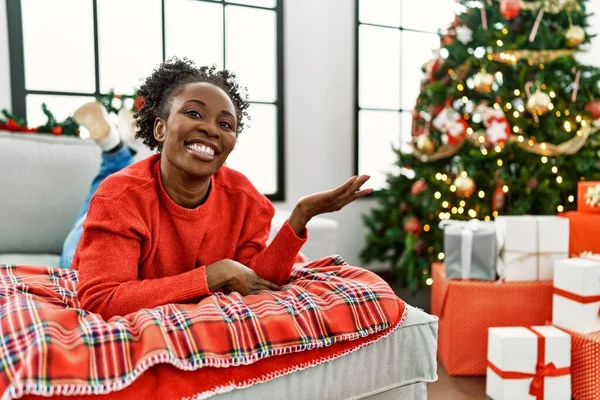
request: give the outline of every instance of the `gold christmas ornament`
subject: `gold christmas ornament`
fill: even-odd
[[[459,176],[455,179],[454,184],[456,187],[456,193],[458,197],[463,198],[468,198],[474,193],[475,189],[475,182],[471,178],[467,176],[463,177],[464,176]]]
[[[492,91],[492,86],[495,81],[494,75],[485,71],[486,70],[482,70],[476,74],[474,78],[474,87],[476,91],[484,93],[488,93]]]
[[[579,26],[575,25],[571,25],[565,34],[566,39],[567,39],[566,43],[568,47],[575,47],[581,44],[585,39],[585,32],[583,28]]]
[[[541,115],[549,110],[549,105],[551,104],[551,100],[550,96],[546,93],[538,90],[530,96],[527,102],[527,110],[533,114]]]
[[[428,135],[424,134],[421,134],[417,139],[416,143],[417,149],[419,149],[422,153],[427,154],[431,154],[435,150],[435,146]]]

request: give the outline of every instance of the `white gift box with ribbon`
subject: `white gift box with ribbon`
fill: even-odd
[[[484,222],[473,219],[468,221],[444,220],[440,222],[439,227],[444,230],[444,248],[446,268],[446,278],[451,279],[463,279],[496,280],[496,266],[498,255],[498,250],[496,239],[495,225],[490,222]]]
[[[508,281],[553,280],[554,263],[559,260],[568,258],[569,244],[569,219],[555,216],[535,216],[525,215],[523,216],[502,216],[496,217],[495,222],[497,230],[497,237],[500,250],[500,256],[498,264],[498,273],[501,279]]]
[[[493,327],[488,329],[488,358],[486,388],[486,395],[492,400],[571,400],[571,377],[570,373],[571,357],[571,339],[570,335],[552,326],[518,327]]]
[[[600,255],[593,255],[580,258],[574,258],[558,261],[555,266],[553,296],[553,324],[561,328],[583,334],[588,334],[593,332],[600,331]]]

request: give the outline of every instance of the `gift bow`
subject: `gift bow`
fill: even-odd
[[[442,230],[447,230],[449,227],[451,231],[461,232],[461,271],[462,279],[469,279],[470,275],[472,256],[473,240],[474,232],[479,231],[487,231],[489,232],[494,230],[493,226],[481,223],[482,222],[476,219],[472,219],[468,221],[446,220],[440,221],[439,226]]]
[[[600,184],[597,185],[593,187],[588,187],[587,191],[585,195],[585,202],[591,207],[600,207]]]
[[[570,374],[570,367],[557,368],[553,362],[545,364],[545,337],[540,333],[529,327],[525,328],[534,333],[537,337],[538,350],[537,353],[537,360],[535,373],[527,373],[512,371],[503,371],[488,360],[488,367],[503,379],[522,379],[533,378],[533,379],[530,385],[529,394],[536,397],[537,400],[544,400],[544,381],[546,377],[556,377]]]

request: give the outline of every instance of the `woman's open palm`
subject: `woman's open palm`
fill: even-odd
[[[342,185],[334,189],[328,191],[312,194],[301,198],[299,202],[311,217],[321,214],[339,211],[348,204],[359,198],[364,197],[371,193],[372,189],[359,190],[363,184],[369,180],[369,176],[364,175],[360,176],[354,176]]]

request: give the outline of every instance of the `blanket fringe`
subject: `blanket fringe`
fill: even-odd
[[[264,376],[246,381],[238,384],[232,383],[217,387],[212,390],[198,393],[191,397],[184,397],[180,400],[204,400],[219,394],[227,393],[237,389],[243,389],[259,383],[264,383],[273,379],[325,363],[341,357],[347,355],[387,337],[398,329],[404,323],[408,313],[408,308],[404,302],[405,307],[402,316],[396,325],[390,328],[388,332],[378,338],[369,340],[362,343],[356,347],[342,351],[320,359],[304,363],[279,371],[269,373]]]
[[[250,386],[257,383],[265,382],[271,379],[320,364],[350,353],[387,336],[394,331],[404,322],[407,312],[406,305],[403,314],[399,322],[394,327],[364,329],[359,332],[341,335],[335,340],[316,341],[304,345],[264,351],[259,355],[241,356],[231,362],[227,362],[223,360],[204,360],[192,363],[183,362],[172,354],[156,354],[145,359],[136,366],[131,374],[122,380],[105,384],[74,384],[52,385],[45,386],[37,383],[11,384],[2,396],[2,400],[19,399],[26,395],[34,395],[46,397],[57,395],[71,396],[78,395],[100,395],[122,390],[130,385],[145,372],[152,367],[161,363],[170,364],[181,370],[192,371],[204,367],[219,367],[223,368],[242,365],[249,365],[259,360],[267,357],[284,355],[301,351],[326,347],[339,341],[350,341],[378,333],[386,329],[391,329],[386,334],[377,339],[365,342],[353,349],[344,351],[324,359],[312,361],[283,371],[277,371],[266,376],[238,384],[231,384],[218,387],[210,391],[197,394],[188,399],[195,400],[205,399],[215,395]]]

